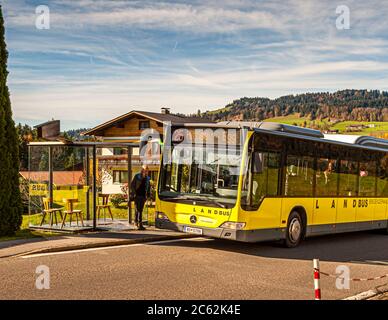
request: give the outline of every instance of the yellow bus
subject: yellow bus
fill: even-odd
[[[305,237],[328,234],[377,229],[388,231],[387,203],[388,199],[388,141],[368,136],[323,135],[320,131],[283,124],[266,122],[225,122],[201,127],[201,125],[182,125],[169,129],[161,163],[156,199],[156,227],[213,237],[248,242],[282,240],[287,247],[296,247]]]

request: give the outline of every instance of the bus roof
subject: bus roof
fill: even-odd
[[[334,134],[326,134],[325,133],[324,138],[328,140],[336,141],[365,146],[381,148],[387,150],[388,150],[388,140],[374,137],[370,136],[350,135]]]
[[[235,128],[258,129],[262,129],[272,131],[280,131],[286,133],[294,134],[313,137],[318,138],[322,138],[325,136],[318,130],[317,130],[295,126],[280,123],[272,122],[260,122],[238,121],[222,121],[224,122],[210,123],[199,123],[201,124],[193,123],[195,124],[190,123],[182,124],[182,126],[187,127],[197,127],[220,128]]]
[[[370,149],[382,151],[388,151],[388,140],[369,136],[335,134],[323,134],[318,130],[274,122],[260,122],[238,121],[222,121],[224,122],[194,124],[190,123],[180,124],[185,127],[197,127],[220,128],[243,128],[253,130],[259,132],[270,132],[275,134],[292,136],[296,138],[300,138],[343,145],[354,146],[366,149]]]

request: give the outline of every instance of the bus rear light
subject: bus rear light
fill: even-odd
[[[225,222],[219,227],[230,229],[239,230],[244,228],[246,224],[247,223],[237,222]]]
[[[156,212],[156,215],[158,219],[165,220],[169,220],[169,219],[165,213],[161,212]]]

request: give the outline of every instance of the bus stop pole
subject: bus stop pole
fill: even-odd
[[[53,155],[52,146],[49,146],[48,162],[49,178],[49,200],[50,208],[52,208],[53,204]]]
[[[86,197],[86,220],[90,220],[90,201],[89,196],[90,192],[89,188],[90,184],[90,169],[89,167],[90,163],[89,151],[89,147],[85,147],[86,162],[85,165],[85,175],[86,175],[85,179],[85,183],[87,188],[85,193]]]
[[[127,152],[128,158],[127,165],[128,185],[128,209],[128,223],[131,224],[132,222],[132,202],[130,198],[131,192],[132,172],[132,147],[130,146],[127,147]]]
[[[96,177],[97,173],[96,166],[96,159],[97,161],[96,152],[96,145],[93,145],[93,168],[92,172],[93,176],[93,197],[92,201],[93,205],[93,230],[97,229],[96,228],[96,211],[97,205],[96,200],[96,186],[97,188]]]

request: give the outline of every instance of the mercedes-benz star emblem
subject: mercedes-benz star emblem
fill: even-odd
[[[196,216],[192,215],[191,217],[190,215],[190,222],[194,224],[194,222],[195,224],[197,220]]]

